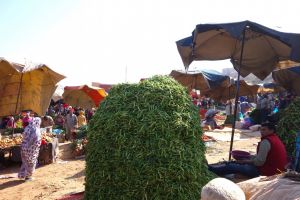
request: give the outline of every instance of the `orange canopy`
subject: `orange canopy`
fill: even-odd
[[[90,86],[84,85],[82,86],[66,86],[64,89],[63,98],[65,102],[66,103],[73,106],[79,106],[85,108],[89,108],[98,107],[100,103],[107,95],[107,94],[103,88],[92,87]]]
[[[96,82],[92,82],[92,86],[100,88],[102,88],[107,92],[115,85],[111,84],[105,84]]]

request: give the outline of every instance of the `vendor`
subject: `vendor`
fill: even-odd
[[[269,122],[261,124],[261,140],[258,144],[257,150],[257,154],[251,159],[245,160],[239,160],[235,162],[230,162],[223,165],[209,165],[209,170],[220,176],[228,174],[233,174],[238,173],[250,177],[256,177],[261,175],[264,176],[271,176],[285,171],[285,167],[287,166],[287,155],[285,147],[283,143],[275,133],[275,126]]]
[[[8,119],[6,128],[16,128],[16,126],[15,121],[13,116],[9,116]]]
[[[77,127],[78,129],[78,119],[76,115],[74,113],[74,109],[71,107],[69,107],[68,111],[68,115],[67,113],[65,121],[66,135],[66,140],[72,139],[70,140],[74,139],[75,135],[75,131]]]
[[[52,117],[48,115],[46,115],[43,117],[42,118],[41,128],[46,128],[46,129],[48,133],[51,132],[52,132],[53,124],[54,126],[54,121]]]
[[[205,125],[209,125],[211,128],[211,129],[215,130],[213,129],[223,129],[223,127],[222,126],[218,126],[215,119],[214,120],[215,116],[219,113],[219,111],[211,109],[210,109],[206,112],[205,117],[204,125],[205,123]]]
[[[85,116],[85,112],[82,110],[79,111],[78,122],[78,126],[81,127],[87,125],[86,117]]]

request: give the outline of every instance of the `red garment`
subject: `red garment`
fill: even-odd
[[[197,100],[193,100],[193,103],[196,107],[197,105]]]
[[[266,176],[270,176],[281,173],[279,172],[281,171],[285,171],[285,167],[287,164],[287,155],[285,147],[277,135],[273,134],[263,137],[262,136],[261,140],[266,139],[270,142],[271,146],[271,147],[270,151],[269,151],[265,162],[263,166],[258,167],[259,170],[261,175]],[[257,152],[259,151],[260,143],[258,145]]]
[[[25,128],[28,124],[29,126],[29,124],[32,120],[32,118],[27,116],[23,118],[22,123],[23,128]]]
[[[199,112],[201,119],[205,119],[205,115],[207,111],[208,110],[200,108]]]

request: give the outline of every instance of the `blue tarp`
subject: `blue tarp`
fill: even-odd
[[[201,72],[206,79],[208,80],[209,84],[211,87],[215,87],[222,84],[226,79],[230,79],[229,77],[224,75],[217,71],[213,70],[201,70]]]
[[[268,88],[272,89],[278,86],[276,83],[264,83],[263,86],[264,88]]]
[[[298,74],[300,75],[300,66],[298,66],[294,67],[288,68],[288,70]]]

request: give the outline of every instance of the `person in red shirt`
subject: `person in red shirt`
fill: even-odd
[[[250,177],[256,177],[260,175],[265,176],[271,176],[280,173],[284,171],[288,163],[287,155],[285,146],[279,138],[275,133],[275,126],[268,122],[262,124],[260,129],[261,133],[261,140],[258,144],[257,150],[257,154],[250,159],[244,160],[239,160],[235,162],[229,162],[224,165],[218,166],[210,165],[209,168],[210,170],[220,176],[228,174],[233,174],[238,173]]]

